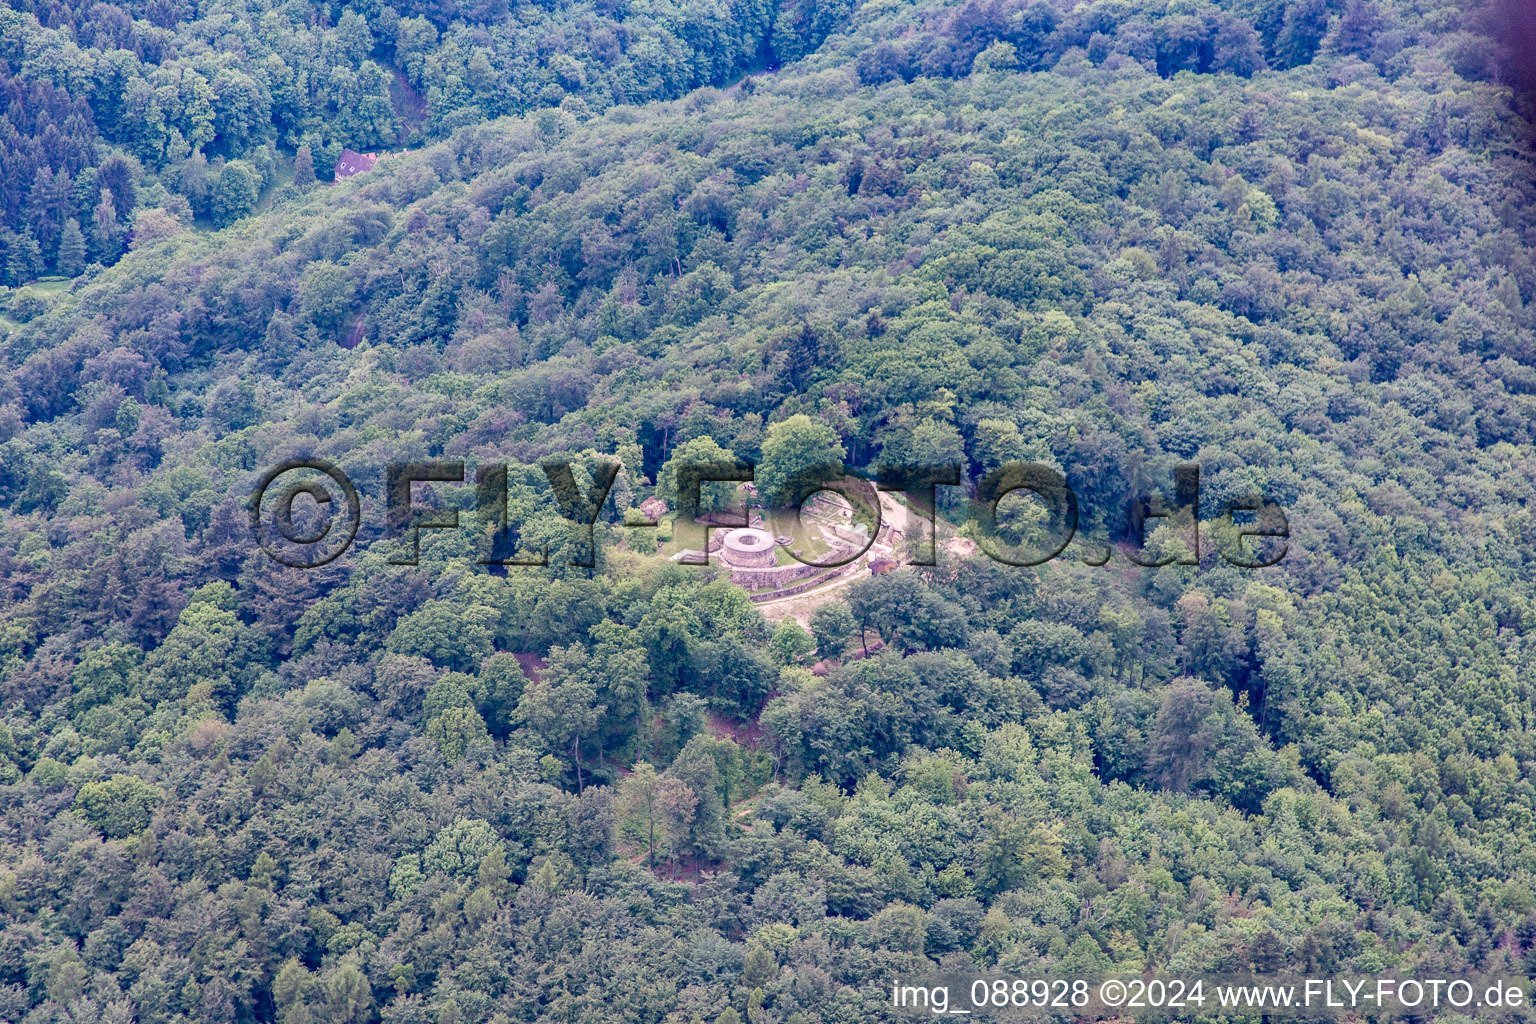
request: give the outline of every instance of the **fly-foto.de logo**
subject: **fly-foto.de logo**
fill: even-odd
[[[789,557],[807,566],[842,566],[867,554],[893,508],[904,515],[905,565],[937,565],[940,489],[961,486],[961,466],[878,466],[872,479],[848,472],[841,464],[813,465],[776,482],[772,492],[757,493],[755,467],[746,461],[686,462],[676,468],[677,507],[669,522],[679,563],[707,565],[714,547],[709,532],[759,527]],[[1201,508],[1199,464],[1182,462],[1174,468],[1172,493],[1140,496],[1126,503],[1122,551],[1129,561],[1144,566],[1200,565],[1202,527],[1217,534],[1217,554],[1232,566],[1254,569],[1274,565],[1285,557],[1290,530],[1284,509],[1256,494],[1214,510]],[[548,543],[533,549],[509,514],[509,466],[503,462],[480,465],[473,473],[475,499],[471,509],[422,505],[416,487],[470,483],[462,459],[388,464],[382,486],[382,537],[397,544],[389,564],[417,565],[424,531],[474,529],[479,564],[490,566],[549,566]],[[299,459],[276,465],[260,478],[249,501],[249,522],[259,545],[275,561],[294,568],[316,568],[332,562],[351,547],[364,524],[365,504],[349,475],[327,459]],[[1078,533],[1079,502],[1065,475],[1043,463],[1013,461],[984,474],[961,506],[976,548],[996,562],[1032,567],[1062,556]],[[547,459],[538,465],[554,503],[572,530],[567,559],[572,566],[595,567],[595,533],[623,465],[616,459],[594,461],[578,470],[573,460]],[[846,521],[837,530],[842,542],[820,551],[807,539],[806,510],[830,499]],[[737,487],[760,500],[750,507],[704,512],[700,506],[709,485]],[[1154,557],[1144,553],[1149,530],[1162,523],[1171,528],[1177,540]],[[1116,549],[1101,542],[1078,556],[1089,565],[1105,565]],[[626,530],[661,529],[660,518],[619,518]]]

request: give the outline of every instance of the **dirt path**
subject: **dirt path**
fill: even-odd
[[[857,581],[868,577],[869,573],[865,565],[861,564],[851,571],[816,589],[792,596],[759,603],[755,605],[769,623],[776,623],[791,616],[808,629],[810,616],[815,609],[834,597],[838,591]]]

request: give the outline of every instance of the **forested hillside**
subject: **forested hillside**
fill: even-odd
[[[188,165],[236,167],[295,146],[424,144],[346,182],[300,184],[221,230],[154,231],[57,292],[16,291],[0,348],[0,1016],[19,1021],[613,1021],[805,1024],[893,1019],[888,982],[940,965],[1034,977],[1105,970],[1536,971],[1536,747],[1533,663],[1536,162],[1486,10],[1420,1],[911,5],[879,0],[861,7],[390,8],[53,7],[5,12],[13,133],[85,140],[65,182],[76,220],[102,201],[176,217]],[[1040,568],[941,554],[937,566],[863,578],[800,625],[770,621],[717,570],[667,562],[668,533],[618,525],[687,459],[718,454],[764,463],[810,443],[864,470],[884,461],[961,463],[967,486],[1011,459],[1056,465],[1078,494],[1083,541]],[[317,455],[343,465],[363,496],[359,545],[321,570],[282,569],[252,539],[245,505],[264,470]],[[386,464],[463,458],[470,483],[434,486],[467,527],[424,536],[420,566],[394,566],[383,514]],[[1126,508],[1201,464],[1202,564],[1136,568]],[[252,111],[196,129],[131,113],[92,82],[115,59],[126,83],[251,81]],[[570,536],[537,463],[559,456],[623,461],[591,570],[570,566]],[[1217,557],[1220,509],[1254,492],[1286,507],[1292,536],[1279,565],[1245,571]],[[549,544],[547,569],[479,565],[473,469],[510,462],[508,519],[525,549]],[[426,100],[421,125],[402,121],[387,66]],[[304,75],[309,60],[330,69],[281,103],[265,75]],[[7,244],[37,229],[17,197]],[[1183,540],[1164,529],[1148,547],[1177,555]],[[961,501],[940,508],[965,536]]]
[[[47,274],[75,277],[95,261],[110,266],[124,251],[197,224],[222,227],[249,213],[277,188],[328,180],[343,149],[393,151],[502,115],[545,108],[584,118],[613,106],[673,98],[699,86],[720,86],[810,54],[837,29],[851,27],[859,75],[866,83],[968,75],[981,51],[996,43],[984,66],[1048,69],[1069,50],[1082,49],[1094,63],[1137,61],[1166,78],[1184,70],[1249,76],[1261,69],[1295,67],[1326,51],[1371,61],[1394,78],[1407,70],[1406,58],[1431,38],[1457,73],[1471,80],[1520,80],[1524,18],[1514,0],[1462,13],[1433,4],[1393,9],[1390,23],[1376,0],[1238,0],[1137,4],[1113,0],[1067,5],[1043,0],[971,0],[957,9],[908,10],[882,0],[853,11],[849,0],[689,0],[682,2],[417,3],[336,5],[22,0],[0,9],[0,282],[17,286]],[[1510,60],[1489,35],[1516,43]]]

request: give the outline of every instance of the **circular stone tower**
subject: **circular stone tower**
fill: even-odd
[[[721,556],[726,564],[735,568],[771,568],[777,565],[774,536],[763,530],[748,528],[738,528],[725,535]]]

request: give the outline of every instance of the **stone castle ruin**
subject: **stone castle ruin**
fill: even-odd
[[[761,515],[753,512],[746,526],[733,525],[741,521],[726,513],[709,513],[699,516],[697,522],[722,527],[710,532],[707,554],[730,573],[731,582],[752,592],[751,600],[755,603],[791,596],[814,588],[854,571],[881,572],[895,566],[893,552],[901,537],[901,531],[884,522],[873,546],[869,544],[867,528],[854,523],[853,507],[840,495],[825,491],[813,497],[802,510],[802,522],[826,543],[826,549],[810,556],[796,548],[793,553],[825,563],[841,561],[857,551],[868,549],[863,556],[841,565],[809,565],[797,560],[780,564],[777,547],[791,548],[790,537],[776,537],[767,527]],[[687,557],[697,558],[700,552],[684,551],[672,556],[675,561]]]
[[[730,573],[732,582],[749,590],[781,589],[793,583],[824,571],[823,567],[808,565],[797,562],[779,566],[776,549],[778,541],[770,532],[759,528],[745,527],[722,533],[718,548],[711,542],[711,555],[717,554]]]

